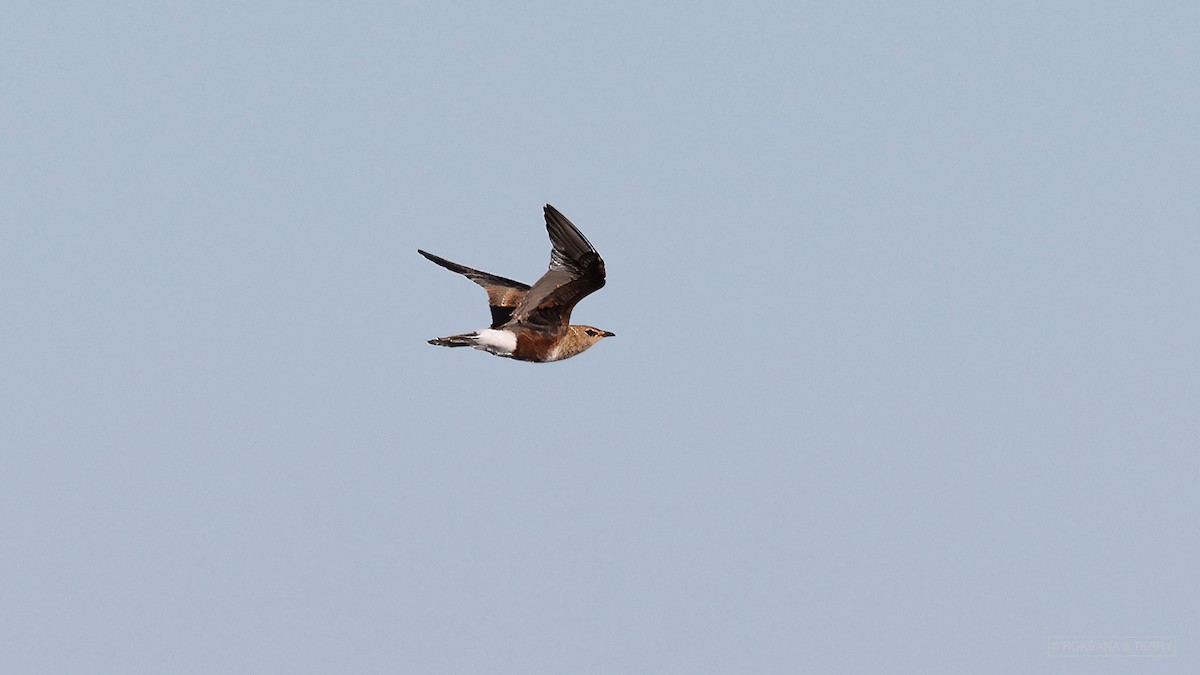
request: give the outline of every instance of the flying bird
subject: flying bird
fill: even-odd
[[[603,339],[616,334],[590,326],[570,324],[571,311],[582,299],[605,285],[605,267],[602,258],[580,231],[554,207],[548,204],[544,208],[547,229],[552,245],[549,269],[533,286],[454,263],[422,250],[417,251],[432,262],[464,276],[484,288],[487,293],[491,314],[491,327],[477,331],[429,340],[430,344],[447,347],[472,347],[498,356],[533,362],[559,361],[582,353]]]

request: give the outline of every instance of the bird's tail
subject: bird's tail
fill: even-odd
[[[427,342],[432,345],[447,347],[472,347],[477,345],[478,332],[469,333],[432,339]]]

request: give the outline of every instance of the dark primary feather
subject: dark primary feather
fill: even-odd
[[[484,288],[487,293],[492,317],[491,328],[496,328],[508,322],[511,318],[515,309],[524,298],[530,286],[520,282],[464,266],[447,260],[419,249],[420,254],[436,264],[464,276]]]
[[[544,210],[548,234],[552,243],[551,261],[548,272],[530,288],[513,312],[509,324],[520,325],[546,332],[556,332],[565,329],[569,322],[571,312],[576,304],[589,294],[603,287],[605,283],[605,268],[602,258],[582,233],[564,216],[548,203]]]

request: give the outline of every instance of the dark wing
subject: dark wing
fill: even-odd
[[[496,328],[508,322],[511,318],[515,309],[525,297],[531,287],[523,283],[470,268],[444,259],[419,249],[419,253],[431,261],[447,269],[465,276],[486,290],[492,317],[491,328]]]
[[[605,267],[602,258],[579,230],[564,216],[548,203],[545,207],[545,219],[552,246],[549,270],[534,284],[514,311],[510,322],[545,332],[556,332],[565,329],[569,323],[571,311],[580,300],[605,285]]]

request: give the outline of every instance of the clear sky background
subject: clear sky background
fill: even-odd
[[[1180,3],[145,3],[6,3],[0,24],[0,672],[31,673],[1194,673],[1200,671],[1200,314],[1200,4]],[[529,364],[427,345],[424,340],[486,325],[483,292],[416,255],[416,248],[531,283],[545,270],[549,249],[540,208],[549,201],[579,225],[607,260],[609,285],[576,308],[575,319],[619,334],[566,363]],[[1047,643],[1058,636],[1175,637],[1178,654],[1163,658],[1051,657]]]

